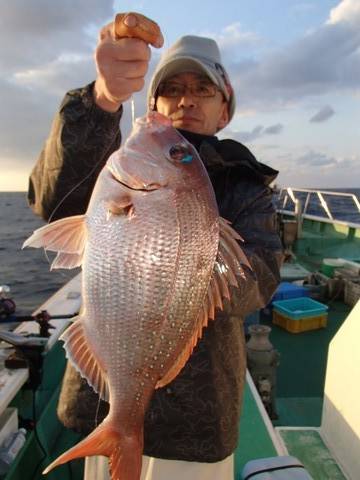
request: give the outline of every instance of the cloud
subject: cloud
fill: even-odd
[[[13,0],[2,5],[0,20],[0,40],[2,44],[0,90],[2,94],[2,107],[0,111],[0,157],[10,167],[12,163],[30,170],[50,129],[51,121],[65,92],[69,89],[83,86],[95,78],[93,55],[98,27],[113,19],[113,0],[65,0],[55,5],[47,0]],[[276,50],[256,33],[245,30],[239,22],[232,23],[213,36],[218,41],[238,97],[238,108],[243,112],[271,111],[273,120],[278,117],[280,109],[299,105],[305,99],[326,94],[343,93],[360,94],[360,4],[358,0],[343,0],[332,10],[324,24],[295,41]],[[349,173],[350,169],[359,172],[354,159],[339,159],[313,149],[281,156],[284,147],[271,146],[268,153],[275,168],[278,161],[284,169],[297,177],[297,170],[302,165],[305,171],[310,166],[336,171],[340,166]],[[280,122],[265,127],[259,123],[251,131],[233,131],[226,129],[221,135],[230,136],[245,143],[253,142],[257,148],[263,144],[258,139],[273,139],[283,131],[284,127]],[[146,87],[141,93],[135,95],[135,115],[139,116],[145,112]],[[131,127],[131,106],[127,101],[122,124],[123,135],[127,135]],[[331,117],[329,106],[321,109],[311,118],[311,122],[325,121]],[[158,58],[158,52],[154,51],[147,81]],[[312,7],[308,2],[302,2],[302,8]]]
[[[88,83],[95,78],[96,74],[93,56],[89,54],[63,54],[51,61],[43,64],[37,67],[15,73],[12,80],[13,84],[28,88],[30,90],[39,92],[43,91],[60,97],[66,91],[77,85],[80,86]]]
[[[50,129],[52,119],[66,91],[77,86],[85,85],[95,78],[95,70],[92,56],[96,41],[95,31],[113,16],[113,0],[64,0],[55,6],[47,0],[13,0],[9,2],[3,2],[0,19],[0,40],[2,47],[2,54],[0,58],[0,66],[2,73],[0,80],[1,101],[0,118],[0,156],[4,168],[12,169],[16,165],[17,170],[22,169],[28,172],[38,156],[42,145]]]
[[[323,153],[312,151],[310,151],[296,159],[296,164],[303,166],[312,167],[318,167],[333,166],[338,164],[338,161],[334,157],[326,155],[327,154]]]
[[[273,125],[264,129],[264,134],[276,135],[277,134],[281,133],[283,130],[283,125],[279,123],[274,125]]]
[[[5,157],[10,163],[15,161],[23,165],[30,165],[34,160],[35,155],[39,152],[42,142],[45,138],[50,128],[51,120],[55,110],[54,99],[45,92],[40,97],[32,92],[24,86],[15,85],[6,79],[0,79],[0,89],[2,93],[2,107],[0,110],[0,157],[3,163]]]
[[[219,33],[210,32],[206,30],[198,32],[197,35],[213,38],[217,43],[221,52],[222,59],[225,66],[231,65],[232,62],[241,58],[248,58],[248,52],[254,50],[254,48],[261,46],[264,42],[257,33],[243,30],[242,26],[240,22],[235,22],[224,27]]]
[[[360,3],[356,0],[342,0],[339,5],[333,8],[330,12],[329,18],[327,21],[328,24],[351,23],[355,25],[355,26],[359,26],[360,18]]]
[[[283,125],[278,123],[279,124],[272,125],[266,128],[261,125],[256,126],[250,131],[235,131],[228,128],[223,131],[220,136],[222,138],[230,137],[240,142],[245,143],[251,143],[267,135],[275,135],[280,134],[283,130]]]
[[[290,174],[294,178],[301,177],[304,173],[308,173],[318,180],[324,175],[332,174],[336,179],[336,175],[352,178],[349,174],[359,172],[360,174],[360,156],[356,155],[345,157],[330,155],[323,151],[304,147],[299,149],[293,148],[287,150],[283,150],[281,154],[272,153],[270,149],[261,149],[261,157],[283,173]]]
[[[310,122],[315,123],[320,123],[324,122],[333,116],[335,112],[334,111],[332,107],[328,105],[327,105],[323,107],[315,114],[315,115],[310,118]]]
[[[19,71],[9,78],[0,78],[0,90],[2,94],[2,107],[0,111],[0,155],[2,166],[10,169],[15,163],[28,173],[36,160],[50,130],[52,120],[67,90],[85,85],[95,78],[95,69],[92,54],[86,52],[82,54],[63,54],[51,61],[30,69]],[[145,114],[147,85],[157,60],[157,56],[155,55],[150,65],[144,90],[134,95],[135,117]],[[124,139],[130,133],[132,120],[131,111],[131,104],[128,100],[124,105],[124,113],[122,119],[122,132]]]
[[[360,175],[360,156],[357,154],[350,156],[339,156],[333,155],[319,148],[310,148],[305,146],[299,147],[290,146],[277,148],[271,145],[265,145],[261,143],[255,143],[252,150],[256,157],[262,162],[271,166],[280,172],[277,181],[278,185],[308,188],[353,187],[357,187],[356,181]]]
[[[65,56],[33,69],[16,73],[13,77],[0,79],[0,89],[2,96],[0,115],[0,158],[7,158],[10,163],[15,161],[28,170],[35,161],[49,132],[52,120],[66,91],[85,85],[95,78],[95,70],[91,56],[75,56],[71,59]]]
[[[244,49],[246,49],[250,46],[255,46],[261,42],[260,38],[255,32],[247,31],[243,31],[240,22],[236,22],[227,26],[218,34],[212,36],[217,42],[223,56],[227,58],[230,54],[233,59],[234,49],[240,52]]]
[[[104,0],[100,2],[96,0],[64,0],[55,7],[53,3],[46,0],[14,0],[2,3],[0,20],[0,40],[2,47],[2,54],[0,60],[0,65],[3,73],[9,75],[15,72],[31,69],[55,60],[62,53],[78,53],[91,52],[97,38],[92,38],[89,32],[92,25],[101,26],[113,16],[113,2],[109,0]]]
[[[234,61],[230,64],[229,69],[233,84],[238,95],[238,111],[254,108],[258,111],[268,111],[274,108],[283,108],[297,104],[304,98],[310,96],[336,92],[358,92],[360,83],[360,5],[358,0],[343,0],[336,9],[332,10],[326,23],[292,43],[265,55],[261,59],[249,58],[243,61]]]

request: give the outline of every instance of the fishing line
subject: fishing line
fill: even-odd
[[[52,218],[58,209],[69,196],[70,195],[85,181],[94,173],[96,169],[103,161],[105,157],[108,153],[110,149],[110,147],[108,147],[100,158],[95,164],[88,174],[75,185],[59,202],[50,215],[47,223],[49,224],[50,223]],[[115,138],[118,133],[117,131],[116,133],[111,139],[110,145],[112,145]],[[91,114],[94,109],[96,105],[92,105],[91,108]],[[87,130],[86,135],[88,132]]]
[[[109,149],[104,152],[104,153],[87,175],[74,186],[62,199],[56,206],[50,215],[48,219],[48,224],[50,223],[54,215],[59,208],[69,196],[91,176],[102,162],[107,154]],[[135,103],[133,95],[131,98],[131,109],[132,127],[135,122]],[[167,36],[163,32],[164,43],[162,48],[167,48],[168,42]],[[46,259],[49,264],[51,263],[47,253],[46,249],[44,249]],[[92,112],[94,108],[94,104],[92,104],[90,112]],[[159,80],[161,81],[163,77],[163,72]],[[109,144],[112,145],[112,142]]]
[[[105,157],[109,157],[109,152],[110,148],[113,144],[115,139],[118,134],[117,130],[109,142],[109,146],[104,152],[97,162],[94,165],[88,174],[83,178],[68,192],[65,195],[59,202],[54,209],[50,215],[46,224],[50,224],[52,219],[56,212],[68,197],[86,181],[90,177],[91,177],[96,170],[99,166],[104,161]],[[44,249],[45,257],[49,265],[51,262],[46,249]],[[90,111],[90,115],[92,114],[95,108],[95,104],[92,104]],[[86,136],[87,137],[90,129],[89,125],[87,125]],[[63,272],[58,272],[63,276],[65,276]]]
[[[131,113],[132,123],[132,127],[134,126],[135,122],[135,105],[134,96],[132,96],[131,99]]]
[[[91,171],[70,190],[57,205],[52,212],[49,218],[47,223],[50,223],[54,215],[58,209],[69,196],[85,181],[93,174],[96,169],[103,161],[106,155],[108,154],[109,148],[108,148],[101,157],[95,164]],[[132,126],[135,121],[135,103],[133,95],[131,98],[131,108]],[[167,36],[163,32],[164,43],[162,48],[168,48],[167,45],[168,45]],[[94,113],[93,112],[95,108],[95,104],[91,105],[90,113]],[[86,134],[87,134],[90,128],[88,124]],[[163,77],[164,73],[161,74],[160,81],[161,81]],[[117,131],[112,140],[114,140],[118,132]],[[112,145],[112,142],[109,143]]]
[[[94,422],[95,426],[95,429],[98,425],[98,419],[100,407],[101,401],[100,395],[98,395],[97,409],[96,409]]]
[[[132,95],[131,98],[130,102],[131,108],[131,117],[132,127],[134,126],[135,122],[135,102],[134,95]],[[98,420],[101,402],[101,399],[99,394],[98,398],[94,421],[95,429],[98,425]],[[162,48],[164,48],[167,42],[167,40],[165,36],[164,37],[164,44]],[[160,82],[162,79],[164,74],[162,72],[162,76],[160,78]]]
[[[133,94],[131,97],[130,103],[131,107],[131,115],[132,127],[134,126],[136,117],[135,112],[135,99]],[[167,45],[168,44],[167,39],[167,35],[166,37],[163,33],[164,43],[160,50],[164,48],[166,49],[168,48]],[[164,72],[162,72],[160,79],[160,83],[164,75]],[[146,105],[146,112],[148,109],[148,105]]]
[[[163,49],[164,49],[162,53],[160,53],[159,58],[157,62],[158,65],[161,60],[162,54],[170,47],[167,36],[164,32],[162,32],[164,40],[164,43],[160,50]],[[158,81],[158,85],[160,85],[160,84],[164,78],[165,74],[165,70],[163,69],[160,76]],[[155,103],[153,106],[153,110],[155,110]],[[148,112],[148,106],[149,108],[148,104],[146,109]],[[156,90],[154,93],[155,96],[156,92]],[[156,71],[156,67],[155,65],[155,69]]]
[[[33,426],[33,431],[35,439],[43,455],[38,462],[33,472],[33,478],[36,478],[36,475],[40,467],[47,457],[48,455],[46,450],[41,440],[40,439],[37,428],[37,424],[36,403],[36,390],[32,388],[32,417],[34,428]]]

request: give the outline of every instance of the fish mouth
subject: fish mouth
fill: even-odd
[[[125,172],[122,171],[117,168],[115,168],[113,164],[109,163],[107,166],[113,178],[124,187],[129,190],[133,191],[137,191],[148,192],[157,190],[162,186],[158,183],[154,182],[148,183],[138,180],[135,178],[130,176]]]

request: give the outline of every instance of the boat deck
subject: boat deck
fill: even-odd
[[[252,387],[255,388],[252,383],[247,382],[244,394],[242,413],[240,421],[240,430],[238,447],[235,453],[235,480],[241,480],[241,472],[245,464],[249,461],[257,458],[270,457],[276,456],[285,453],[281,451],[281,447],[271,431],[272,427],[270,424],[270,420],[262,415],[264,408],[258,404],[256,399],[257,395],[254,397]]]
[[[334,301],[329,304],[330,308],[327,327],[319,330],[292,334],[272,324],[268,316],[261,316],[261,322],[272,327],[270,340],[281,355],[277,378],[277,407],[279,418],[273,422],[275,426],[302,427],[319,427],[321,420],[322,399],[325,377],[327,352],[329,343],[341,326],[351,308],[340,302]],[[59,342],[47,353],[44,379],[35,399],[37,427],[36,432],[28,433],[26,443],[13,464],[4,480],[39,480],[43,478],[41,471],[57,456],[79,441],[80,436],[62,427],[56,416],[56,409],[62,374],[65,365],[64,352]],[[246,385],[240,429],[239,445],[235,453],[235,480],[240,480],[243,467],[248,460],[286,454],[267,416],[263,415],[264,409],[253,389],[251,378]],[[290,454],[299,457],[315,480],[341,479],[341,476],[327,477],[319,471],[318,462],[314,463],[314,456],[301,449],[304,439],[300,434],[286,432],[282,437]],[[83,475],[83,460],[74,460],[71,464],[58,467],[46,477],[50,480],[81,480]],[[22,389],[12,403],[19,408],[20,415],[26,418],[34,417],[31,391]],[[311,436],[311,440],[320,449],[321,441]],[[327,464],[332,464],[334,471],[338,468],[333,460],[326,460]],[[322,453],[324,460],[329,454],[324,446]]]
[[[314,480],[346,480],[346,479],[320,435],[316,429],[282,429],[278,431],[286,445],[290,455],[294,456],[301,460]]]
[[[329,345],[351,310],[350,307],[339,301],[329,301],[328,321],[326,328],[295,334],[290,333],[275,325],[271,325],[269,317],[262,320],[273,328],[270,337],[273,344],[279,351],[283,360],[278,369],[277,398],[277,407],[279,418],[273,422],[286,446],[289,453],[301,460],[314,480],[344,480],[345,477],[334,458],[321,437],[320,432],[316,427],[321,427],[323,400],[323,394],[325,382],[327,355]]]
[[[41,415],[37,424],[37,435],[32,432],[27,438],[26,444],[13,464],[11,469],[5,478],[9,480],[39,480],[43,478],[41,472],[51,461],[80,440],[81,436],[69,430],[63,428],[56,417],[56,409],[60,387],[56,388]],[[273,436],[275,432],[269,431],[270,422],[262,416],[263,410],[262,404],[259,406],[253,394],[254,388],[250,378],[245,389],[242,417],[240,423],[240,441],[235,456],[235,479],[240,480],[243,467],[247,461],[257,458],[275,456],[282,452],[276,448],[277,439]],[[48,480],[82,480],[84,460],[80,459],[58,467],[47,475]],[[43,395],[49,396],[48,388]]]
[[[280,354],[280,364],[277,371],[277,407],[279,419],[273,422],[276,426],[284,425],[299,426],[319,426],[321,422],[322,401],[325,381],[327,354],[329,344],[352,308],[341,302],[335,301],[329,303],[328,319],[326,328],[294,334],[272,324],[269,317],[261,316],[261,323],[271,326],[270,340]]]

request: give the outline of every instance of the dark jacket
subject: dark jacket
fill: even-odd
[[[279,268],[282,257],[282,248],[277,232],[270,184],[278,172],[258,162],[248,149],[238,142],[182,132],[198,149],[212,181],[221,215],[230,221],[246,242],[242,245],[254,271],[246,271],[246,278],[242,280],[233,307],[218,313],[215,321],[210,323],[186,365],[174,381],[154,393],[145,421],[145,454],[161,458],[205,462],[215,462],[223,459],[235,450],[238,438],[238,428],[245,377],[246,359],[243,326],[244,316],[267,304],[279,283]],[[84,213],[97,176],[111,152],[120,146],[119,124],[121,112],[113,114],[103,112],[94,105],[90,85],[82,89],[72,91],[67,94],[55,119],[50,136],[30,177],[29,202],[35,212],[44,218],[52,220],[66,216]],[[98,397],[69,365],[64,378],[58,410],[60,418],[66,426],[87,434],[107,414],[107,404],[98,401]]]

